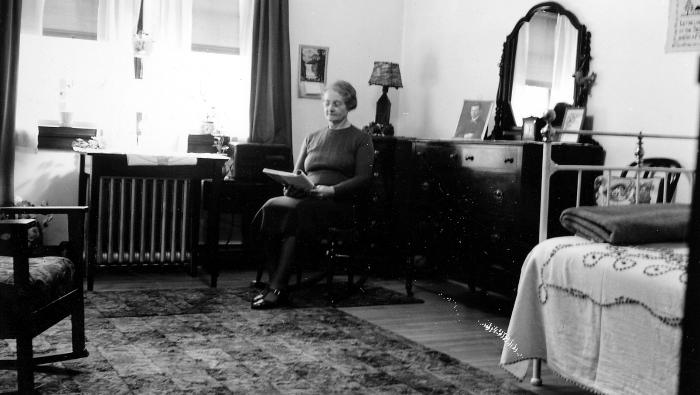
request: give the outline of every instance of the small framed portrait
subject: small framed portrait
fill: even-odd
[[[483,140],[486,138],[489,128],[492,128],[494,123],[494,115],[495,101],[481,100],[464,100],[456,131],[453,138]]]
[[[329,47],[325,47],[306,45],[300,45],[299,59],[299,74],[298,78],[299,88],[299,97],[306,98],[321,98],[326,81],[326,77]]]
[[[585,117],[585,107],[571,107],[566,109],[562,123],[561,128],[562,130],[571,131],[581,131]],[[561,134],[559,138],[559,142],[570,142],[574,143],[579,141],[579,134]]]
[[[532,140],[530,141],[536,140],[535,125],[537,118],[535,117],[527,117],[523,119],[522,140]]]

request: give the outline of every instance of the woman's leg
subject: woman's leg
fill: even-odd
[[[281,240],[279,237],[273,237],[271,236],[265,239],[265,243],[263,244],[264,250],[264,268],[268,275],[268,286],[272,280],[274,273],[276,270],[279,259],[279,254],[280,250]]]
[[[294,261],[296,245],[296,236],[290,236],[283,239],[281,243],[281,247],[279,253],[279,257],[276,268],[270,271],[270,289],[285,290],[287,287],[289,278]],[[268,292],[264,299],[270,302],[275,302],[279,296],[272,292]]]

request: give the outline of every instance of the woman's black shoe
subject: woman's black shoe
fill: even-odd
[[[286,295],[281,290],[272,288],[266,293],[259,298],[258,297],[254,298],[251,302],[251,309],[260,310],[270,309],[279,307],[286,303]],[[274,301],[269,301],[264,298],[269,292],[277,296],[277,299]]]

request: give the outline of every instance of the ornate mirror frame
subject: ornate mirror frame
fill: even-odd
[[[490,138],[498,140],[503,138],[504,131],[512,130],[516,125],[510,104],[512,95],[515,64],[520,26],[530,21],[537,12],[547,12],[565,15],[578,31],[578,37],[576,61],[576,71],[580,72],[582,76],[588,76],[590,59],[590,34],[585,25],[581,24],[575,15],[556,2],[545,2],[533,6],[524,17],[517,22],[512,31],[506,38],[503,47],[499,73],[499,84],[496,102],[495,126]],[[574,92],[573,105],[579,107],[585,107],[587,102],[588,90],[574,82]]]

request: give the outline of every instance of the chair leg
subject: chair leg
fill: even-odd
[[[76,354],[82,354],[86,355],[85,321],[84,308],[84,301],[82,295],[77,302],[71,314],[72,343],[73,353]]]
[[[87,268],[87,290],[89,291],[93,291],[94,286],[94,282],[95,268],[94,269],[95,262],[91,261],[93,260],[89,258],[86,260]]]
[[[298,259],[295,263],[296,273],[296,284],[299,285],[302,283],[302,277],[303,273],[302,266],[299,262],[299,260]]]
[[[32,338],[29,336],[19,336],[16,341],[17,345],[17,370],[18,392],[19,394],[32,393],[34,390],[34,383]]]
[[[406,266],[405,281],[405,287],[407,296],[413,297],[413,279],[414,263],[415,257],[411,256],[407,258]]]
[[[335,255],[334,246],[335,245],[331,244],[329,249],[326,253],[326,290],[328,299],[332,305],[334,303],[333,290],[332,286],[334,274],[334,263]]]
[[[265,285],[262,281],[262,277],[264,272],[264,264],[259,262],[258,266],[255,279],[252,283],[251,286],[255,288],[261,289],[265,287]]]

